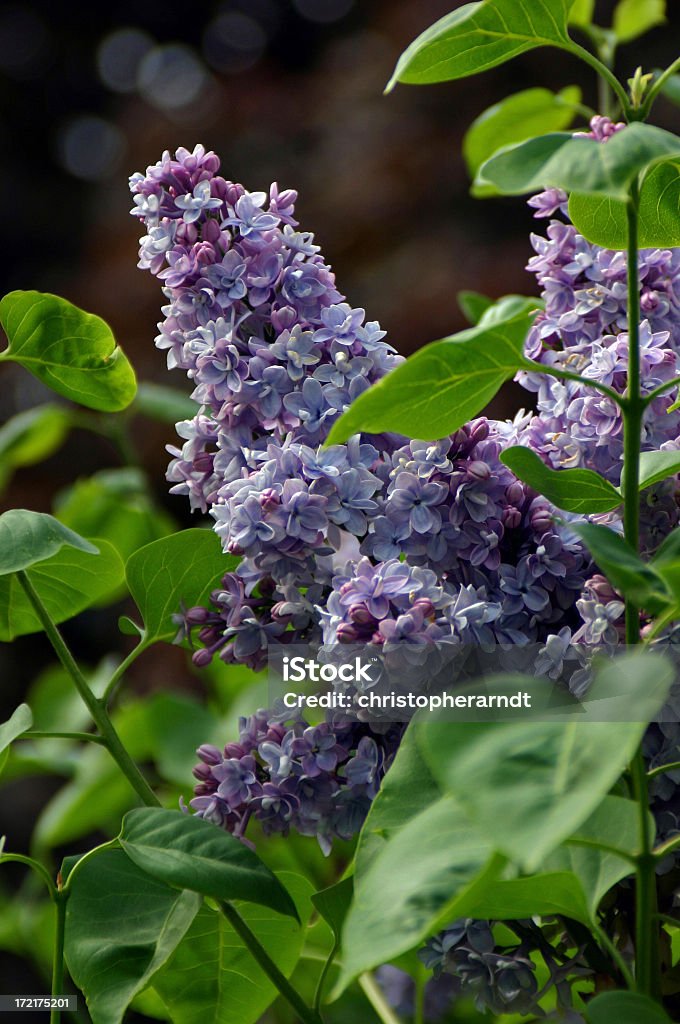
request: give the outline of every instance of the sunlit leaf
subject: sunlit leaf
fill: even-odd
[[[135,375],[121,348],[117,344],[110,328],[100,317],[85,312],[61,297],[35,291],[13,291],[0,300],[0,321],[8,338],[9,346],[0,357],[18,362],[54,391],[89,408],[109,412],[121,410],[130,404],[136,392]]]
[[[596,472],[587,469],[553,470],[532,450],[524,446],[516,446],[504,450],[499,458],[517,477],[545,497],[558,508],[572,513],[587,514],[605,513],[619,506],[622,502],[621,494],[614,486]]]
[[[580,89],[575,86],[569,86],[557,93],[545,88],[531,88],[507,97],[487,110],[475,119],[464,137],[463,152],[470,176],[474,179],[481,165],[502,147],[518,143],[541,134],[564,130],[572,123],[581,97]],[[473,186],[473,193],[479,197],[497,193],[491,186]]]
[[[400,57],[387,89],[391,90],[397,82],[412,84],[424,84],[462,78],[499,65],[528,50],[541,46],[561,46],[568,42],[567,19],[572,0],[484,0],[478,3],[467,3],[445,16],[421,34]]]
[[[427,345],[358,397],[333,426],[327,443],[341,443],[357,432],[374,433],[393,431],[422,439],[438,439],[453,432],[481,411],[496,394],[504,382],[512,377],[526,362],[523,354],[525,338],[533,320],[532,313],[522,312],[504,321],[488,324],[484,319],[494,311],[490,306],[477,325],[446,339]]]

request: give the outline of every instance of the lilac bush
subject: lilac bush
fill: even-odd
[[[618,483],[622,456],[620,413],[609,400],[580,384],[522,371],[517,379],[536,399],[536,411],[503,422],[480,417],[439,442],[356,435],[345,445],[322,446],[332,424],[356,396],[400,362],[378,326],[344,301],[311,233],[297,230],[292,189],[252,193],[220,176],[218,157],[200,147],[180,150],[131,178],[135,214],[145,225],[138,265],[160,277],[167,302],[156,345],[167,352],[168,367],[183,369],[194,385],[197,416],[176,426],[184,444],[169,448],[171,492],[187,495],[194,510],[209,513],[226,552],[243,556],[237,571],[226,574],[208,608],[194,607],[185,613],[183,632],[200,643],[193,660],[203,666],[216,656],[260,670],[266,663],[268,644],[368,644],[384,654],[396,643],[543,644],[538,666],[559,666],[574,642],[616,644],[621,636],[623,605],[599,574],[566,517],[514,476],[498,457],[509,445],[526,444],[555,467],[592,467]],[[317,733],[305,722],[262,711],[241,726],[241,740],[218,753],[201,748],[193,810],[242,835],[251,816],[268,829],[316,834],[326,850],[333,835],[347,838],[357,831],[398,744],[399,729],[373,735],[370,724],[326,722],[325,741],[338,750],[331,762],[317,761],[310,776],[307,760]],[[529,200],[536,216],[550,219],[545,235],[533,235],[529,271],[536,277],[544,304],[526,341],[527,354],[541,362],[573,368],[620,391],[626,386],[625,260],[585,240],[568,221],[565,194],[552,189]],[[652,389],[675,375],[680,307],[680,259],[675,251],[649,251],[642,254],[642,359],[644,388]],[[641,517],[646,549],[651,551],[679,520],[672,479],[647,491]],[[680,412],[665,416],[652,404],[647,416],[645,448],[679,447]],[[600,117],[593,119],[592,134],[604,143],[619,127]],[[270,744],[287,749],[286,759],[271,760]],[[352,770],[370,750],[371,772]]]

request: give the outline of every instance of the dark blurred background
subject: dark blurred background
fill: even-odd
[[[454,6],[450,0],[213,0],[195,6],[155,2],[75,5],[35,1],[0,7],[0,215],[6,252],[0,271],[2,289],[31,288],[57,292],[108,320],[141,377],[186,386],[183,378],[166,374],[164,357],[152,346],[161,298],[158,282],[135,268],[139,223],[129,216],[128,175],[158,160],[163,150],[203,143],[222,157],[222,174],[257,190],[274,181],[299,190],[298,215],[303,229],[313,230],[352,305],[366,307],[368,318],[380,320],[393,344],[404,353],[463,326],[455,292],[471,288],[493,295],[534,289],[525,269],[533,220],[521,200],[472,200],[461,151],[463,133],[474,117],[506,94],[537,84],[556,89],[577,82],[590,106],[597,104],[593,73],[559,50],[539,50],[475,78],[425,88],[400,86],[387,98],[381,93],[400,52],[422,30]],[[88,472],[102,456],[77,436],[46,466],[19,474],[14,484],[26,504],[44,508],[63,473]],[[671,0],[670,23],[620,51],[618,71],[627,77],[639,62],[647,69],[667,64],[677,48],[680,5]],[[3,366],[0,421],[43,397],[43,392],[21,369]],[[144,431],[141,454],[160,479],[164,468],[163,437]],[[680,125],[680,113],[662,99],[656,112],[668,126]],[[599,21],[606,24],[614,3],[598,2]]]
[[[5,256],[0,266],[1,293],[17,288],[53,291],[106,318],[142,378],[190,390],[182,374],[169,375],[153,343],[161,300],[159,282],[136,269],[139,223],[129,215],[128,175],[158,160],[163,150],[202,143],[220,154],[223,174],[252,190],[267,188],[271,180],[299,190],[298,216],[303,230],[312,230],[351,305],[366,307],[368,318],[380,320],[391,341],[403,354],[465,325],[455,297],[462,288],[494,295],[536,290],[524,268],[531,251],[528,236],[534,223],[522,200],[472,200],[460,146],[465,129],[476,116],[504,95],[539,84],[556,90],[573,82],[582,86],[585,102],[595,107],[597,93],[592,73],[558,50],[539,50],[476,78],[425,88],[400,86],[387,98],[382,93],[399,53],[421,31],[455,5],[449,0],[209,0],[196,5],[146,1],[72,5],[32,0],[0,7],[0,217]],[[0,497],[0,510],[17,506],[49,511],[55,494],[79,477],[120,463],[115,446],[88,431],[74,430],[62,448],[41,464],[19,470]],[[158,503],[182,525],[190,525],[186,501],[166,495],[164,444],[175,441],[173,429],[138,417],[130,422],[132,437]],[[23,696],[30,680],[52,657],[40,638],[26,637],[11,648],[0,643],[0,722]],[[57,784],[44,778],[11,783],[0,800],[0,833],[12,829],[13,849],[27,848],[33,818]],[[620,77],[665,65],[678,54],[680,4],[670,0],[669,24],[619,52]],[[94,665],[105,651],[130,644],[116,631],[117,608],[91,612],[66,625],[65,633],[81,658]],[[130,686],[138,691],[192,687],[183,651],[158,647],[135,666]],[[50,397],[23,369],[7,364],[0,369],[0,423]],[[498,398],[492,412],[507,416],[531,396],[511,387]],[[680,111],[662,99],[655,110],[662,125],[679,129]],[[22,977],[13,957],[0,970],[0,992]],[[608,25],[613,3],[598,2],[598,22]]]

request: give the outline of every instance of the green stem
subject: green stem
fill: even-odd
[[[625,405],[624,397],[612,388],[592,379],[584,377],[577,373],[552,366],[529,360],[525,360],[520,369],[527,371],[535,372],[561,379],[576,382],[586,387],[592,388],[607,396],[621,408]]]
[[[642,754],[639,749],[633,764],[634,795],[638,805],[641,853],[638,858],[636,890],[636,987],[639,992],[654,998],[660,998],[660,985],[656,926],[657,904],[656,875],[656,857],[659,853],[654,851],[648,811],[649,799],[645,763]]]
[[[680,71],[680,58],[678,58],[667,68],[651,86],[648,92],[645,100],[640,109],[640,120],[646,120],[650,112],[652,105],[668,79],[677,72]]]
[[[657,860],[661,860],[680,846],[680,836],[674,836],[658,846],[653,851],[653,855]]]
[[[60,661],[72,679],[80,696],[87,708],[109,752],[144,804],[148,806],[160,806],[160,802],[123,745],[109,717],[104,703],[94,695],[74,658],[32,584],[30,579],[24,571],[18,571],[17,577],[38,617],[40,622]]]
[[[47,869],[38,861],[28,856],[16,853],[3,853],[0,856],[0,863],[13,862],[17,862],[29,867],[37,873],[43,880],[47,886],[51,899],[56,900],[57,894],[57,890],[51,877]]]
[[[30,730],[22,734],[20,739],[50,739],[54,738],[75,740],[91,742],[102,745],[106,745],[103,737],[93,733],[82,732]]]
[[[602,843],[578,838],[571,837],[565,842],[570,846],[576,846],[599,850],[628,861],[628,862],[636,866],[637,860],[635,856],[617,847]]]
[[[628,96],[625,90],[612,71],[606,64],[586,48],[572,41],[570,41],[561,47],[582,60],[595,70],[599,77],[605,81],[619,100],[627,120],[629,120],[632,113]]]
[[[637,552],[639,545],[639,472],[640,444],[644,403],[640,395],[641,381],[639,340],[640,308],[639,274],[638,197],[638,186],[634,183],[627,205],[628,237],[627,245],[628,325],[628,361],[627,388],[623,410],[624,432],[624,463],[625,473],[622,488],[624,503],[624,535],[631,547]],[[626,643],[632,645],[638,644],[640,640],[639,610],[630,601],[626,601]]]
[[[64,942],[66,911],[67,893],[59,891],[56,896],[56,915],[52,985],[51,996],[63,996],[64,974]],[[50,1015],[50,1024],[59,1024],[61,1017],[61,1009],[53,1008]]]
[[[623,411],[624,425],[624,459],[625,475],[622,486],[624,501],[624,537],[636,552],[639,548],[639,457],[644,403],[641,397],[641,383],[639,338],[640,308],[638,212],[639,200],[638,184],[634,182],[627,205],[628,239],[627,243],[628,327],[628,367],[626,399]],[[634,795],[638,808],[640,853],[637,859],[636,882],[636,986],[638,991],[654,998],[658,998],[660,985],[656,926],[657,900],[655,864],[649,818],[649,796],[645,760],[639,747],[631,766]],[[640,621],[638,608],[626,599],[625,616],[626,644],[637,645],[640,641]]]
[[[630,990],[635,990],[635,981],[628,966],[625,961],[620,951],[615,944],[607,934],[605,929],[597,923],[593,923],[593,930],[598,941],[602,947],[609,955],[621,974]]]
[[[319,1015],[322,1002],[324,988],[327,976],[334,961],[340,944],[336,937],[330,952],[326,958],[319,976],[315,991],[313,1006],[314,1009]]]
[[[659,775],[672,770],[676,770],[680,769],[680,761],[678,761],[665,764],[660,766],[647,772],[647,779],[651,780]]]
[[[128,654],[120,663],[115,670],[108,683],[102,696],[102,702],[107,708],[114,695],[119,683],[130,666],[149,647],[144,637]]]
[[[358,982],[373,1009],[383,1024],[402,1024],[400,1019],[387,1002],[382,991],[371,973],[364,973],[358,977]]]
[[[665,382],[654,389],[645,396],[643,400],[645,405],[649,405],[654,399],[663,395],[667,391],[680,385],[680,377],[675,378]]]
[[[275,986],[281,995],[298,1015],[305,1024],[323,1024],[318,1011],[307,1006],[303,999],[281,972],[234,906],[230,902],[222,901],[218,904],[222,912],[231,926],[259,965]]]

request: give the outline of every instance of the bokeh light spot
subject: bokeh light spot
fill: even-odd
[[[261,56],[267,43],[267,35],[261,24],[250,15],[236,11],[232,11],[218,16],[207,26],[203,40],[203,51],[207,60],[217,71],[231,73],[247,70],[255,64]]]
[[[307,20],[323,24],[329,24],[338,20],[347,15],[353,6],[354,0],[293,0],[293,7]]]
[[[97,54],[97,66],[100,79],[107,87],[116,92],[125,93],[135,92],[137,81],[139,65],[143,58],[154,47],[154,41],[150,35],[138,28],[127,27],[116,30],[110,34],[100,43]]]
[[[196,102],[208,83],[208,73],[204,65],[193,49],[183,44],[170,44],[155,47],[144,56],[138,68],[137,86],[142,96],[150,103],[160,109],[173,110],[188,106]]]
[[[77,178],[89,181],[98,181],[112,176],[118,171],[125,149],[125,140],[121,131],[113,124],[99,117],[91,116],[81,116],[67,124],[58,142],[58,154],[59,160],[64,169]]]

